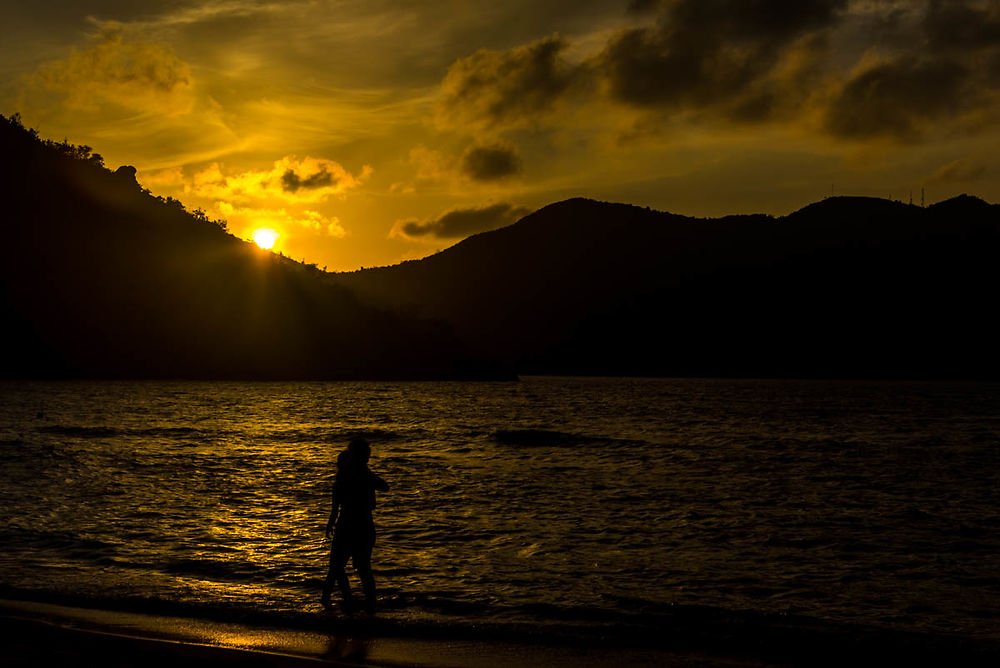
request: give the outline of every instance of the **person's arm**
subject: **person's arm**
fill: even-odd
[[[331,511],[326,528],[326,537],[330,538],[338,515],[339,505],[337,495],[337,485],[335,480],[333,487],[332,494],[332,506]]]
[[[371,478],[372,483],[375,490],[384,492],[389,491],[389,485],[379,476],[373,472],[370,472]]]

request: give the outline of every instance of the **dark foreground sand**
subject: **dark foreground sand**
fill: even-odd
[[[0,600],[0,666],[119,666],[145,668],[182,665],[188,668],[223,665],[289,667],[325,665],[502,668],[536,667],[553,668],[604,668],[614,666],[641,668],[648,666],[704,668],[775,665],[694,654],[618,648],[578,648],[554,645],[524,644],[481,640],[353,637],[328,633],[269,628],[194,619],[70,607],[43,603]]]
[[[193,667],[228,665],[257,666],[315,666],[319,660],[172,641],[138,638],[67,628],[48,623],[31,620],[6,618],[3,622],[2,640],[3,646],[0,666],[121,666],[141,668],[182,665]]]
[[[422,668],[699,668],[783,666],[838,667],[849,665],[966,666],[1000,666],[1000,640],[854,629],[831,630],[797,625],[665,624],[655,639],[634,644],[590,638],[585,647],[545,635],[507,638],[472,629],[473,637],[435,635],[432,629],[399,628],[373,619],[354,620],[318,612],[310,628],[270,627],[249,623],[98,609],[30,601],[0,599],[0,666],[124,666],[137,668],[223,666],[411,666]]]

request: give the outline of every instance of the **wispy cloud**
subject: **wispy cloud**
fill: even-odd
[[[986,166],[980,163],[961,159],[942,165],[927,180],[927,185],[967,184],[976,182],[982,179],[988,171]]]
[[[171,27],[184,26],[226,18],[241,18],[264,14],[274,14],[293,11],[301,11],[303,7],[316,5],[316,1],[296,2],[256,2],[252,0],[220,0],[215,2],[207,2],[194,6],[172,7],[163,12],[124,22],[111,20],[96,16],[87,17],[91,24],[101,27],[114,26],[120,27],[127,26],[133,29],[148,29],[160,27]]]
[[[51,107],[56,105],[73,110],[93,111],[104,105],[112,105],[134,111],[175,115],[189,113],[195,105],[193,76],[189,64],[181,60],[168,45],[128,40],[117,30],[107,30],[102,32],[91,46],[82,50],[75,49],[65,58],[44,63],[33,73],[23,78],[19,102],[21,107]]]

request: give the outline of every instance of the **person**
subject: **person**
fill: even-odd
[[[321,599],[323,606],[329,609],[331,595],[335,582],[343,597],[343,608],[348,612],[354,611],[354,602],[345,569],[348,559],[352,560],[353,565],[361,580],[365,598],[365,609],[372,614],[375,610],[376,588],[371,566],[371,557],[375,539],[375,529],[372,513],[376,503],[375,491],[388,491],[388,484],[368,468],[371,450],[367,440],[359,437],[351,440],[346,450],[340,453],[337,460],[337,468],[332,495],[332,508],[326,528],[326,537],[333,536],[329,568]]]

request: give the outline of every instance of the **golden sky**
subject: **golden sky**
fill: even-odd
[[[144,187],[229,221],[230,230],[244,239],[263,226],[280,232],[275,250],[339,271],[425,256],[476,232],[503,225],[544,204],[575,196],[627,202],[688,215],[766,212],[782,215],[831,193],[918,199],[923,186],[931,202],[964,192],[997,201],[1000,146],[1000,0],[545,0],[334,1],[42,0],[0,6],[0,112],[17,113],[44,137],[92,145],[110,167],[133,164]]]

